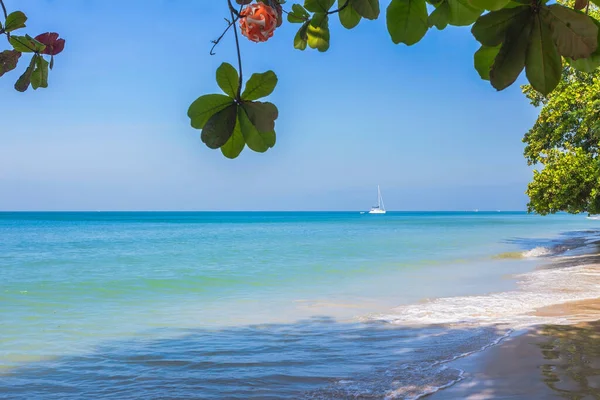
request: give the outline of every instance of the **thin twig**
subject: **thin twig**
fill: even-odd
[[[3,0],[0,0],[0,5],[2,8],[4,14],[5,20],[9,17],[8,16],[7,10],[4,4]]]
[[[240,49],[238,35],[237,30],[237,26],[233,25],[237,52],[239,72],[239,76],[238,89],[236,97],[237,100],[240,101],[242,84],[243,80],[242,65]],[[231,19],[233,20],[235,19],[234,14],[234,10],[230,0],[228,0],[230,8]],[[239,18],[239,13],[237,13],[237,14]]]
[[[231,0],[227,0],[228,2],[229,9],[232,16],[234,15],[239,18],[240,17],[240,13],[234,8],[231,2]]]
[[[210,55],[215,55],[214,50],[215,48],[231,27],[233,25],[239,20],[239,18],[235,18],[231,23],[229,20],[225,19],[228,23],[228,25],[224,31],[218,39],[212,41],[213,45],[213,46],[210,51]]]

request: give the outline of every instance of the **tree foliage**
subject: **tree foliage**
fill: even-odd
[[[448,26],[469,26],[474,37],[481,45],[473,59],[476,72],[499,91],[512,85],[524,70],[530,85],[527,92],[540,104],[551,99],[557,86],[563,87],[570,75],[588,73],[593,76],[600,65],[600,33],[598,15],[590,15],[590,0],[578,0],[569,4],[547,4],[547,0],[391,0],[383,11],[379,0],[307,0],[289,5],[283,0],[221,0],[229,6],[229,17],[224,33],[214,42],[210,54],[226,33],[233,30],[238,56],[237,68],[224,62],[217,70],[216,79],[224,94],[204,94],[194,101],[188,109],[191,127],[202,130],[201,139],[210,149],[220,148],[226,157],[235,159],[246,146],[255,151],[264,152],[275,145],[275,122],[279,112],[274,104],[258,100],[271,95],[277,83],[277,75],[272,71],[252,74],[244,83],[238,33],[238,25],[243,36],[250,41],[263,44],[285,23],[298,30],[291,46],[302,51],[309,49],[325,52],[335,43],[329,28],[336,18],[345,29],[352,29],[365,20],[376,20],[384,12],[387,29],[392,43],[410,46],[417,44],[432,29],[443,30]],[[62,51],[65,42],[55,32],[35,36],[18,36],[12,32],[25,28],[26,16],[22,11],[7,13],[2,0],[0,1],[5,17],[0,33],[6,35],[10,48],[0,53],[0,76],[14,69],[22,62],[24,53],[32,53],[27,67],[15,85],[16,90],[25,91],[30,86],[35,89],[48,86],[48,69],[52,69],[55,55]],[[581,71],[565,74],[565,63],[569,64],[567,71]],[[529,161],[535,162],[542,156],[532,156]],[[50,56],[49,63],[44,57]]]
[[[526,143],[525,156],[530,165],[537,164],[542,167],[541,171],[534,171],[533,181],[529,184],[527,192],[530,198],[528,209],[543,215],[560,211],[575,213],[585,212],[600,213],[600,161],[599,157],[600,133],[600,73],[594,72],[589,74],[580,72],[565,63],[561,80],[556,89],[547,96],[543,96],[530,85],[522,87],[524,92],[534,106],[542,106],[538,119],[522,140]]]
[[[30,62],[22,74],[17,80],[14,86],[17,91],[24,92],[31,86],[34,90],[48,87],[48,75],[54,64],[54,56],[62,52],[65,45],[65,40],[59,38],[59,33],[49,32],[38,35],[34,38],[29,35],[19,35],[21,29],[26,27],[27,16],[21,11],[8,12],[2,0],[0,0],[0,5],[4,18],[3,24],[0,20],[0,34],[5,36],[11,48],[0,52],[0,77],[11,71],[16,69],[23,53],[31,53]],[[50,61],[45,60],[44,56],[49,56]]]

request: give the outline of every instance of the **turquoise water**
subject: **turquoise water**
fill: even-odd
[[[383,380],[379,368],[398,372],[408,365],[430,365],[436,358],[462,349],[470,351],[502,336],[505,332],[483,327],[469,330],[425,327],[414,330],[388,326],[371,317],[401,305],[420,304],[428,299],[475,295],[514,290],[517,283],[508,275],[534,270],[540,259],[512,256],[536,248],[549,248],[585,237],[600,226],[600,221],[566,215],[541,217],[518,213],[391,213],[381,216],[341,213],[0,213],[0,397],[13,398],[89,398],[190,397],[291,398],[308,397],[341,398],[363,392],[380,399],[399,378],[395,375]],[[403,378],[425,388],[425,374],[443,382],[457,378],[448,369]],[[433,331],[447,338],[442,342],[427,342]],[[413,348],[430,349],[419,354],[404,350]],[[495,258],[507,252],[511,257]]]

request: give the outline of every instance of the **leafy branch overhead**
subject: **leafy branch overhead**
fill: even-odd
[[[469,26],[474,37],[481,45],[473,58],[475,72],[499,91],[511,86],[523,72],[534,90],[545,96],[549,95],[560,82],[565,64],[584,73],[591,73],[600,67],[600,22],[589,14],[595,12],[600,0],[560,0],[558,4],[547,4],[547,0],[390,0],[385,11],[386,26],[392,42],[412,46],[421,41],[431,29],[443,30],[450,26]],[[324,53],[334,44],[330,28],[337,18],[344,28],[353,29],[364,20],[377,20],[381,13],[380,0],[307,0],[289,5],[283,0],[222,0],[227,6],[230,14],[224,31],[213,43],[210,55],[224,36],[233,31],[237,53],[237,69],[224,62],[217,71],[217,82],[225,94],[200,96],[188,109],[192,127],[202,130],[201,139],[210,148],[219,148],[227,157],[235,158],[246,145],[254,151],[263,152],[275,145],[274,121],[277,117],[277,109],[272,103],[256,101],[270,94],[278,81],[273,71],[251,75],[242,94],[243,77],[242,60],[238,32],[252,43],[266,43],[286,22],[297,29],[292,45],[299,50],[313,49]],[[55,55],[63,50],[65,41],[52,32],[34,37],[13,35],[14,31],[25,27],[26,15],[17,11],[10,14],[4,13],[4,24],[0,25],[0,33],[7,37],[10,48],[0,53],[0,76],[16,68],[25,53],[31,53],[28,66],[15,85],[16,90],[24,91],[31,85],[34,89],[47,86],[48,69],[52,69]]]
[[[593,72],[600,66],[599,31],[600,22],[588,15],[591,6],[588,0],[547,5],[545,0],[391,0],[386,10],[386,24],[392,43],[412,46],[422,40],[430,29],[442,30],[449,26],[471,26],[472,35],[482,45],[474,55],[474,68],[481,78],[489,81],[495,89],[502,90],[512,85],[523,71],[532,88],[544,96],[550,94],[561,80],[564,61],[582,72]],[[269,41],[284,20],[298,26],[293,42],[293,48],[303,51],[308,48],[326,52],[331,46],[330,24],[335,13],[344,29],[354,29],[363,19],[374,20],[380,17],[380,0],[307,0],[287,6],[284,0],[235,0],[224,0],[228,2],[231,18],[222,36],[214,42],[215,47],[232,25],[235,34],[240,75],[232,65],[224,63],[217,71],[217,82],[226,95],[204,95],[193,103],[188,113],[193,127],[202,130],[201,140],[210,148],[221,148],[224,156],[235,158],[247,144],[252,150],[263,152],[275,144],[274,123],[278,110],[273,104],[256,102],[257,97],[247,98],[248,88],[264,80],[265,89],[261,97],[271,94],[276,82],[275,73],[254,74],[247,84],[245,95],[240,93],[242,64],[236,24],[239,24],[242,35],[256,43]],[[260,121],[269,121],[264,126]]]
[[[31,58],[28,65],[22,74],[17,80],[14,86],[17,91],[24,92],[31,86],[34,90],[48,87],[48,77],[49,71],[54,67],[54,56],[62,52],[65,45],[65,40],[59,38],[58,33],[45,33],[38,35],[34,38],[26,34],[22,36],[12,33],[26,27],[27,16],[22,12],[18,11],[8,13],[4,4],[3,0],[0,0],[0,6],[4,17],[3,24],[0,20],[0,34],[6,37],[8,44],[11,48],[0,52],[0,77],[11,71],[16,69],[23,53],[31,53]],[[49,61],[44,57],[49,55]]]

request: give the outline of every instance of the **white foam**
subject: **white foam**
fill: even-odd
[[[522,256],[526,258],[531,258],[547,256],[553,254],[552,250],[548,248],[544,247],[536,247],[536,248],[526,251],[522,253]]]
[[[519,290],[479,296],[452,297],[435,299],[424,303],[408,305],[395,308],[387,315],[370,316],[369,319],[381,320],[396,324],[436,324],[465,323],[488,324],[507,323],[513,326],[518,327],[547,322],[561,322],[556,319],[550,320],[546,317],[538,317],[532,314],[536,309],[566,302],[600,298],[600,267],[593,265],[555,269],[540,270],[517,276]]]

